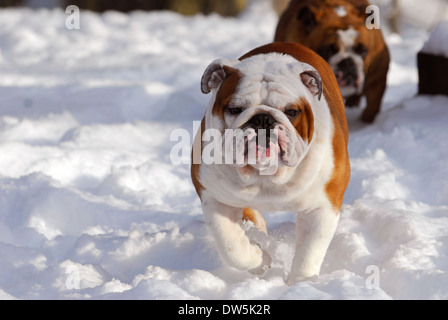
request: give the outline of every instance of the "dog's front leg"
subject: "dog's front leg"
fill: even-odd
[[[296,244],[296,252],[293,260],[289,284],[304,280],[311,277],[319,275],[321,266],[327,250],[335,232],[339,219],[339,214],[333,210],[325,208],[321,208],[305,213],[299,213],[297,217],[296,234],[297,239]]]
[[[261,248],[257,245],[252,244],[242,228],[243,209],[229,206],[221,203],[212,198],[204,199],[202,204],[205,222],[217,245],[219,254],[222,260],[228,265],[241,270],[248,270],[255,273],[260,273],[266,266],[268,259],[267,254],[263,252]]]

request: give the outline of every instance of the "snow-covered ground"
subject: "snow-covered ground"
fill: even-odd
[[[217,57],[234,58],[257,46],[272,41],[277,19],[273,12],[253,9],[236,18],[223,18],[216,15],[184,17],[168,12],[122,14],[110,11],[102,15],[81,11],[80,29],[66,29],[66,19],[70,16],[60,9],[48,10],[9,9],[0,11],[0,298],[11,299],[295,299],[448,299],[448,96],[416,97],[417,81],[416,54],[428,38],[427,30],[405,29],[402,35],[386,34],[393,58],[383,111],[374,125],[366,126],[358,121],[360,110],[347,110],[351,133],[350,146],[352,177],[345,198],[339,227],[327,255],[319,278],[289,287],[285,284],[292,258],[294,243],[294,215],[290,213],[270,213],[266,215],[269,234],[265,244],[273,259],[273,267],[260,277],[235,270],[221,264],[201,216],[200,203],[190,182],[189,165],[174,165],[170,160],[170,150],[178,141],[170,141],[170,132],[179,128],[188,130],[193,137],[193,122],[201,119],[209,97],[200,92],[199,79],[207,65]]]

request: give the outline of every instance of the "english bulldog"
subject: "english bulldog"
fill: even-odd
[[[263,232],[267,232],[266,223],[261,211],[287,211],[297,213],[297,242],[290,275],[288,280],[290,284],[319,275],[322,262],[337,226],[344,193],[349,181],[350,167],[347,149],[348,141],[348,131],[343,100],[335,77],[328,63],[311,50],[299,44],[287,43],[272,43],[253,50],[238,59],[218,59],[212,62],[204,72],[201,83],[202,93],[211,93],[211,97],[193,146],[191,174],[193,183],[201,200],[204,219],[210,233],[214,237],[221,260],[231,267],[260,274],[269,268],[272,260],[265,248],[250,239],[242,226],[244,221],[249,221]]]
[[[302,44],[317,52],[330,64],[336,76],[345,102],[348,107],[359,106],[362,95],[366,97],[367,104],[361,118],[365,123],[373,122],[380,109],[383,96],[386,88],[387,76],[390,59],[389,52],[380,29],[367,29],[366,22],[368,15],[365,11],[370,4],[367,0],[292,0],[287,8],[281,16],[276,29],[275,41],[294,42]]]

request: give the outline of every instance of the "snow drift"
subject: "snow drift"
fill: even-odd
[[[211,61],[219,57],[235,58],[255,47],[272,41],[277,18],[272,11],[253,9],[237,18],[223,18],[216,15],[188,17],[166,12],[120,14],[116,12],[97,14],[82,11],[80,30],[65,28],[67,14],[61,10],[8,9],[0,12],[0,298],[9,299],[413,299],[448,299],[448,98],[441,96],[415,96],[418,81],[415,56],[428,38],[427,32],[417,29],[407,30],[403,35],[385,34],[393,57],[383,111],[372,126],[366,126],[358,121],[361,110],[348,110],[352,178],[345,197],[340,224],[330,247],[319,278],[289,286],[284,283],[292,260],[294,241],[294,215],[288,212],[266,214],[269,236],[262,240],[273,258],[273,267],[260,277],[234,270],[221,264],[201,216],[200,203],[190,181],[188,165],[175,165],[170,162],[171,132],[179,127],[193,133],[193,121],[201,120],[208,98],[201,94],[199,85],[202,72]]]

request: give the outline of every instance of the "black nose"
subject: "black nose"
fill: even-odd
[[[356,65],[353,59],[351,58],[346,58],[339,62],[337,66],[338,70],[342,71],[343,77],[340,79],[338,79],[339,81],[344,80],[346,83],[346,85],[350,85],[355,82],[358,76],[358,73]]]
[[[354,61],[352,58],[346,58],[339,62],[338,67],[339,68],[343,70],[357,69]]]
[[[261,113],[254,116],[248,121],[248,123],[252,128],[257,129],[272,129],[274,128],[275,120],[270,114],[265,113]]]
[[[275,128],[275,124],[276,122],[274,118],[269,114],[265,113],[261,113],[254,116],[247,122],[247,125],[254,129],[257,134],[256,138],[257,145],[265,146],[269,146],[270,141],[271,137],[271,130]]]

